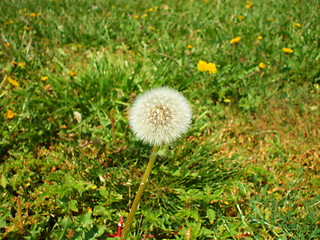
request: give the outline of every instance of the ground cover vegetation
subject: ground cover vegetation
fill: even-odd
[[[176,1],[74,0],[49,0],[37,1],[1,0],[0,8],[0,239],[107,239],[116,234],[119,215],[125,219],[149,157],[150,149],[136,138],[128,126],[128,109],[136,96],[153,87],[169,86],[182,92],[190,102],[193,112],[192,123],[188,132],[176,142],[161,149],[130,233],[132,239],[144,239],[149,237],[185,239],[320,239],[319,203],[319,152],[320,34],[319,0],[267,1],[211,0]]]

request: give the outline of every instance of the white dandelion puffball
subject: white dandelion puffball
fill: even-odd
[[[161,145],[166,144],[178,138],[187,131],[191,122],[192,110],[186,98],[180,92],[168,87],[158,87],[145,92],[145,93],[137,97],[132,106],[129,112],[129,123],[133,131],[139,139],[146,143],[153,145]]]

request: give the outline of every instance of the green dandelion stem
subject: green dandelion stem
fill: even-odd
[[[143,193],[145,189],[153,166],[156,159],[157,153],[159,149],[159,146],[155,146],[152,148],[152,152],[146,169],[137,192],[129,214],[125,223],[123,231],[121,235],[121,240],[125,240],[132,224],[134,217],[136,211],[140,202]]]

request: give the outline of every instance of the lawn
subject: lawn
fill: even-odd
[[[151,176],[130,232],[130,239],[160,238],[165,239],[320,239],[320,106],[320,29],[319,0],[268,1],[212,0],[140,0],[136,1],[122,0],[1,0],[0,6],[0,239],[116,239],[118,222],[126,218],[149,158],[151,147],[139,140],[129,127],[128,114],[131,104],[137,96],[154,87],[168,86],[179,91],[188,99],[193,113],[190,128],[180,139],[160,148]]]

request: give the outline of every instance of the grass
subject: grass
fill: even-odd
[[[149,156],[150,148],[138,141],[128,127],[127,110],[135,96],[152,87],[166,85],[181,90],[190,101],[194,114],[191,129],[181,140],[163,149],[155,165],[131,234],[131,239],[143,239],[145,235],[170,235],[176,239],[317,239],[320,235],[319,202],[319,154],[319,99],[320,94],[319,42],[320,36],[318,7],[320,1],[253,1],[251,8],[246,8],[246,1],[100,1],[50,0],[40,1],[3,0],[0,4],[0,26],[1,32],[0,67],[1,71],[0,90],[0,238],[5,239],[106,239],[108,234],[115,234],[119,215],[126,217]],[[200,60],[216,63],[218,70],[216,74],[198,71],[197,64]],[[240,43],[231,44],[230,40],[240,36]],[[293,53],[284,53],[282,48],[291,48]],[[258,67],[260,63],[266,63],[266,68]]]

